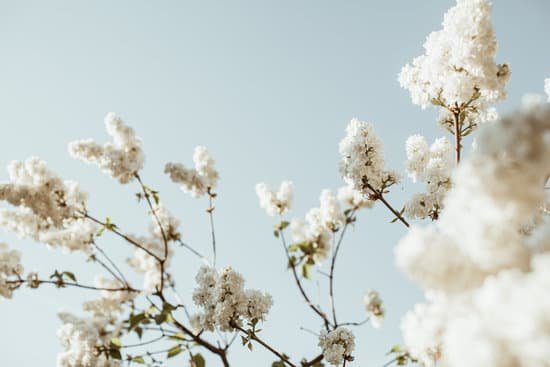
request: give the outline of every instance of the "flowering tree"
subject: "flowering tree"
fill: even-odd
[[[219,176],[213,159],[205,147],[195,147],[192,169],[180,163],[166,163],[164,172],[190,196],[206,199],[211,232],[212,255],[203,256],[181,238],[178,219],[172,216],[157,191],[144,183],[140,173],[145,161],[142,143],[133,130],[115,114],[108,114],[104,124],[113,141],[102,145],[90,140],[71,142],[68,150],[73,157],[95,165],[123,185],[137,185],[137,198],[146,205],[151,221],[147,234],[129,234],[111,219],[89,210],[88,198],[76,182],[62,180],[37,157],[9,164],[9,181],[0,185],[0,199],[7,204],[0,211],[0,225],[6,230],[65,251],[83,253],[104,273],[91,284],[81,283],[79,274],[56,269],[45,275],[24,271],[20,252],[0,243],[0,297],[9,298],[23,286],[35,289],[50,285],[62,289],[76,287],[95,291],[96,297],[82,304],[87,316],[60,313],[63,324],[57,334],[64,349],[56,361],[59,367],[116,367],[124,364],[169,365],[172,357],[185,353],[192,367],[206,366],[203,354],[212,354],[224,366],[230,366],[230,351],[236,341],[251,350],[257,345],[273,354],[272,367],[296,367],[345,366],[353,362],[356,343],[352,329],[368,322],[375,328],[381,327],[385,308],[377,291],[365,293],[366,320],[347,320],[337,312],[334,283],[336,262],[348,228],[356,224],[358,212],[378,204],[386,207],[396,223],[409,229],[395,249],[396,261],[401,270],[426,291],[426,301],[405,315],[401,324],[405,346],[391,348],[389,364],[417,363],[424,366],[550,366],[550,226],[545,185],[550,175],[550,107],[539,98],[530,98],[517,113],[498,119],[493,105],[506,97],[505,87],[511,73],[508,65],[495,63],[496,43],[490,19],[491,4],[486,0],[459,0],[445,15],[442,29],[429,35],[424,53],[402,69],[398,82],[411,93],[412,101],[423,108],[432,105],[440,110],[439,123],[452,138],[442,137],[429,144],[422,135],[412,135],[406,142],[406,175],[413,181],[422,181],[426,189],[398,207],[388,197],[393,186],[402,181],[400,173],[385,166],[382,142],[371,123],[352,119],[339,146],[341,157],[340,171],[345,184],[335,192],[329,189],[321,191],[319,206],[310,210],[303,219],[288,219],[293,199],[293,183],[284,180],[276,191],[263,182],[255,186],[260,207],[275,220],[273,234],[281,244],[290,275],[300,296],[319,323],[318,344],[301,356],[290,356],[264,338],[260,331],[274,301],[268,293],[246,288],[243,276],[230,267],[217,267],[214,207]],[[201,262],[192,294],[193,305],[182,302],[170,271],[176,247],[184,247]],[[119,238],[133,252],[127,262],[144,280],[134,285],[100,243],[107,232]],[[304,284],[317,275],[328,283],[328,308],[313,302]],[[464,160],[465,138],[476,133],[468,158]],[[550,96],[550,79],[545,80],[545,90]]]

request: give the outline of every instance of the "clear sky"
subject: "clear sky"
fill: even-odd
[[[120,227],[130,232],[143,231],[147,223],[146,209],[135,202],[136,185],[121,186],[95,168],[69,158],[65,144],[77,138],[107,139],[102,119],[109,110],[119,113],[143,137],[147,158],[143,179],[158,191],[171,210],[181,218],[183,238],[205,254],[209,251],[209,227],[204,210],[207,202],[186,196],[162,174],[166,161],[190,163],[194,145],[206,145],[215,157],[221,176],[216,214],[220,265],[230,264],[245,275],[249,286],[269,291],[276,302],[262,333],[271,343],[295,358],[317,354],[316,337],[299,330],[300,326],[320,330],[319,321],[303,303],[285,267],[284,253],[272,233],[273,220],[259,209],[253,186],[260,180],[276,185],[283,179],[292,179],[296,185],[295,217],[317,205],[320,189],[342,186],[337,168],[338,146],[348,120],[355,117],[373,122],[385,143],[389,166],[403,169],[405,138],[417,132],[433,138],[444,134],[434,123],[436,112],[411,105],[408,93],[400,88],[396,79],[401,66],[422,52],[422,43],[429,32],[438,29],[451,0],[323,1],[73,1],[20,1],[0,1],[0,127],[0,165],[37,154],[65,178],[77,179],[90,195],[90,210],[99,217],[111,216]],[[357,330],[357,366],[380,366],[386,359],[383,354],[394,344],[400,342],[399,319],[423,296],[395,267],[392,250],[405,231],[398,223],[389,225],[390,215],[381,207],[362,213],[343,247],[336,270],[336,301],[341,320],[358,321],[365,317],[361,297],[368,288],[379,289],[387,308],[387,319],[381,331],[365,326]],[[22,290],[10,301],[0,300],[0,365],[5,366],[53,366],[60,347],[55,335],[60,323],[55,316],[58,309],[80,313],[80,302],[94,296],[90,292],[71,289],[57,290],[44,287],[36,291]],[[548,46],[550,3],[546,0],[495,0],[493,18],[499,43],[498,62],[509,62],[512,70],[508,101],[498,106],[500,113],[518,104],[523,92],[543,92],[543,78],[550,76],[550,50]],[[23,251],[26,268],[47,275],[55,269],[76,271],[87,283],[93,278],[94,266],[84,263],[83,254],[64,255],[2,232],[0,239]],[[173,267],[183,299],[189,301],[198,261],[183,249],[178,249]],[[252,354],[236,343],[229,357],[235,366],[269,366],[273,358],[259,348]],[[121,261],[130,254],[127,245],[107,236],[101,244]],[[408,181],[394,189],[389,198],[399,207],[417,188]],[[319,288],[313,280],[307,285],[310,292],[326,306],[327,283],[319,275]]]

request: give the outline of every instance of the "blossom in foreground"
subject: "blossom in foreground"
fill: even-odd
[[[456,5],[445,14],[441,30],[431,33],[424,44],[425,53],[403,67],[399,76],[399,81],[402,87],[409,90],[413,103],[425,107],[432,103],[447,108],[466,106],[472,107],[469,112],[477,116],[477,120],[483,121],[487,119],[487,110],[490,104],[503,100],[506,96],[505,86],[511,74],[507,65],[494,63],[497,46],[490,17],[491,3],[487,0],[457,0]]]
[[[453,177],[454,184],[445,201],[445,208],[438,222],[424,228],[414,227],[396,248],[397,264],[404,272],[427,291],[427,303],[417,306],[404,317],[402,325],[404,339],[410,354],[427,365],[464,366],[546,366],[550,360],[550,349],[542,346],[550,345],[550,317],[547,311],[550,304],[549,286],[550,248],[548,237],[550,222],[547,218],[539,218],[546,199],[545,184],[550,173],[550,144],[546,137],[550,131],[550,108],[542,104],[518,112],[497,122],[483,127],[477,140],[477,147],[470,158],[460,166]],[[529,231],[522,230],[527,223],[532,227]]]
[[[546,78],[544,82],[544,86],[545,92],[546,93],[548,97],[548,101],[550,102],[550,78]]]
[[[203,264],[196,275],[197,286],[193,293],[193,300],[196,305],[201,308],[201,312],[197,313],[192,319],[193,326],[197,331],[204,330],[212,331],[217,328],[222,331],[234,331],[236,327],[242,327],[244,321],[253,323],[264,321],[273,303],[272,298],[269,294],[254,290],[245,290],[244,285],[245,281],[241,274],[228,267],[219,272],[212,267]]]
[[[10,204],[13,208],[0,208],[0,226],[6,230],[14,233],[21,237],[27,237],[54,247],[61,247],[67,250],[87,250],[98,227],[83,217],[86,208],[87,194],[80,190],[78,183],[71,181],[64,181],[45,166],[45,162],[36,157],[32,157],[24,161],[12,161],[8,167],[10,182],[0,184],[0,199]]]
[[[98,347],[108,345],[111,338],[115,336],[111,330],[107,319],[99,317],[87,318],[80,318],[68,313],[61,313],[59,316],[64,325],[58,330],[57,335],[62,345],[64,351],[58,354],[56,367],[118,367],[122,364],[119,360],[109,359],[102,353],[98,353]]]
[[[133,299],[137,296],[137,292],[125,291],[110,291],[102,290],[100,298],[83,303],[83,309],[92,313],[96,317],[114,318],[122,312],[124,303]],[[94,283],[95,287],[107,289],[118,289],[126,287],[123,283],[115,279],[108,279],[102,276],[96,276]]]
[[[385,165],[382,141],[375,132],[371,123],[366,122],[353,119],[348,125],[346,129],[346,135],[340,143],[339,148],[341,157],[340,166],[340,171],[346,183],[366,195],[373,194],[373,191],[380,192],[399,181],[399,176],[396,172],[386,170],[384,166]]]
[[[291,208],[294,194],[294,186],[292,182],[288,181],[283,181],[280,186],[279,190],[275,193],[266,183],[258,183],[256,186],[256,193],[259,199],[260,207],[264,209],[269,216],[281,215],[287,212]]]
[[[69,152],[73,157],[88,163],[97,165],[100,169],[114,178],[122,184],[129,183],[142,168],[144,163],[144,154],[141,147],[141,139],[136,136],[134,130],[129,126],[124,123],[122,119],[112,112],[105,117],[105,122],[107,133],[113,138],[113,142],[101,145],[90,139],[71,142],[69,145]]]
[[[329,363],[336,366],[341,365],[345,360],[349,360],[352,358],[352,354],[355,348],[355,338],[353,334],[349,329],[342,327],[338,327],[337,329],[327,332],[326,330],[322,330],[319,337],[319,341],[318,345],[321,347],[325,360]]]
[[[363,300],[364,302],[365,308],[369,316],[370,321],[373,327],[380,328],[385,315],[385,311],[382,305],[382,300],[380,297],[378,292],[374,290],[369,290],[365,295]]]
[[[204,196],[216,187],[219,177],[218,173],[214,166],[215,162],[205,147],[199,146],[194,149],[193,159],[195,167],[190,169],[179,163],[166,163],[164,172],[169,175],[170,179],[175,183],[180,184],[181,188],[184,192],[190,193],[194,197]]]

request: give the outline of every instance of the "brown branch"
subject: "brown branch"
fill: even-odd
[[[273,354],[277,356],[282,361],[291,367],[298,367],[288,359],[288,357],[279,352],[264,341],[260,338],[254,333],[250,333],[241,327],[233,323],[232,323],[231,327],[232,326],[238,330],[239,330],[244,333],[252,340],[253,340],[264,347],[264,348],[268,350]]]
[[[102,291],[123,292],[123,291],[130,292],[141,292],[141,291],[128,286],[117,288],[113,288],[99,287],[81,284],[76,282],[64,282],[66,281],[61,282],[53,280],[41,280],[32,280],[32,282],[36,282],[36,284],[52,284],[57,286],[61,288],[65,286],[69,286],[81,288],[86,289]],[[19,279],[15,280],[6,281],[6,283],[18,287],[22,284],[30,282],[24,279]]]
[[[377,190],[371,185],[367,182],[366,181],[365,186],[370,190],[371,190],[373,197],[375,200],[379,200],[395,215],[398,220],[404,224],[407,228],[411,226],[409,224],[406,220],[384,197],[382,192],[378,190]]]

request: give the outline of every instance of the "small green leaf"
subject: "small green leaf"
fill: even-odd
[[[283,361],[276,361],[272,363],[272,367],[285,367],[285,365]]]
[[[181,353],[182,352],[182,348],[180,344],[178,344],[169,349],[167,353],[167,358],[171,358]]]
[[[109,348],[109,356],[114,359],[121,360],[122,360],[122,357],[119,349],[115,348],[111,348],[110,350]]]
[[[141,356],[137,356],[133,358],[132,361],[139,364],[145,364],[144,358]]]
[[[63,274],[64,275],[68,278],[74,282],[76,282],[76,278],[74,274],[74,273],[66,271],[64,271]]]
[[[201,354],[197,353],[198,354],[193,355],[191,360],[192,364],[193,367],[205,367],[205,361]]]
[[[111,346],[114,346],[120,348],[122,345],[122,343],[120,339],[118,338],[112,338],[110,341]]]

